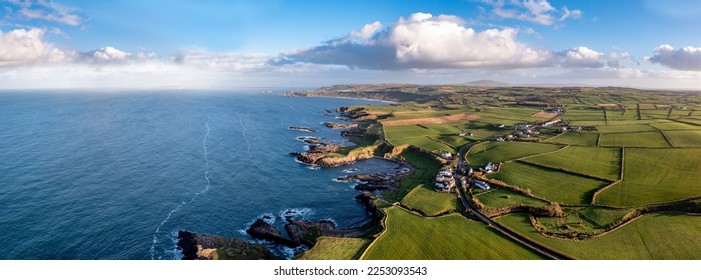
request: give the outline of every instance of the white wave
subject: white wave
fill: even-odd
[[[210,188],[211,184],[209,176],[209,166],[207,145],[207,141],[210,134],[209,117],[208,115],[206,122],[205,121],[206,132],[203,138],[202,144],[205,163],[205,167],[204,178],[206,182],[204,188],[194,193],[189,201],[183,201],[170,211],[167,215],[156,228],[153,234],[151,247],[149,251],[152,259],[156,259],[156,247],[159,241],[158,236],[161,232],[161,228],[171,219],[172,215],[178,212],[185,206],[193,202],[200,195],[208,192]],[[168,253],[172,251],[167,249],[163,252]],[[162,259],[162,255],[158,255],[158,259]],[[174,257],[178,254],[174,253]]]
[[[348,168],[350,169],[345,169],[341,172],[346,173],[356,173],[360,171],[360,169],[356,168]]]
[[[247,146],[247,153],[250,153],[251,148],[251,144],[247,136],[248,129],[247,128],[244,123],[243,119],[239,113],[239,122],[242,129],[241,133]],[[249,117],[251,116],[249,115],[248,115]]]
[[[304,207],[300,208],[288,208],[279,212],[279,217],[281,217],[284,221],[288,218],[293,218],[298,219],[303,218],[307,218],[312,214],[315,212],[312,209]]]

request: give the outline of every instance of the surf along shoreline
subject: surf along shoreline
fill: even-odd
[[[342,181],[354,181],[358,183],[354,188],[360,193],[354,198],[362,204],[369,219],[357,226],[345,228],[337,228],[334,222],[330,220],[311,221],[304,219],[295,220],[293,216],[284,217],[286,221],[284,228],[286,235],[278,228],[268,223],[264,217],[259,217],[246,229],[246,233],[254,239],[264,242],[264,244],[250,242],[244,239],[194,233],[183,229],[178,232],[177,248],[182,252],[183,259],[284,259],[281,255],[270,252],[270,246],[286,247],[285,251],[292,251],[294,255],[298,255],[314,246],[318,238],[323,236],[338,237],[371,237],[383,231],[382,222],[386,215],[377,207],[376,202],[382,191],[397,189],[403,177],[414,172],[414,167],[407,163],[390,158],[387,153],[381,156],[386,151],[392,151],[393,147],[377,136],[370,135],[367,131],[367,120],[362,119],[363,107],[337,107],[334,112],[326,109],[326,113],[336,114],[352,125],[338,124],[327,125],[328,129],[342,129],[340,133],[349,142],[355,143],[373,141],[372,145],[343,146],[324,142],[318,139],[309,139],[305,141],[310,147],[308,151],[290,153],[298,162],[318,168],[349,165],[361,160],[374,159],[387,160],[397,164],[396,172],[360,174],[336,178]],[[377,101],[392,102],[384,100]]]

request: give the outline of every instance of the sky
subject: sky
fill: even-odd
[[[148,1],[0,0],[0,89],[70,89],[74,88],[143,89],[174,88],[199,89],[226,89],[256,87],[313,87],[352,83],[458,84],[478,80],[491,80],[522,85],[580,85],[701,90],[701,1],[697,0],[600,0],[578,1],[540,0],[374,0],[330,1],[308,0],[228,1],[152,0]]]

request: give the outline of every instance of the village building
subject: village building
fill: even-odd
[[[476,187],[484,191],[490,190],[491,189],[488,183],[485,182],[480,180],[475,180],[474,183],[475,187]]]

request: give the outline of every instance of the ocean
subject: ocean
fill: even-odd
[[[368,218],[361,204],[353,199],[359,193],[352,189],[354,183],[342,183],[331,180],[358,169],[360,173],[390,170],[396,167],[392,162],[373,159],[342,167],[315,169],[297,162],[289,153],[303,151],[306,144],[296,138],[300,136],[313,136],[350,145],[340,135],[340,131],[322,126],[325,121],[342,122],[323,110],[358,104],[377,104],[377,101],[330,98],[293,98],[270,94],[231,92],[193,92],[181,91],[159,92],[0,92],[0,255],[0,259],[178,259],[182,255],[175,249],[177,231],[182,229],[198,233],[244,238],[256,243],[243,232],[257,217],[273,217],[273,223],[281,228],[285,215],[316,220],[331,219],[340,228],[363,224]],[[319,131],[315,133],[288,130],[288,126],[308,126]]]

